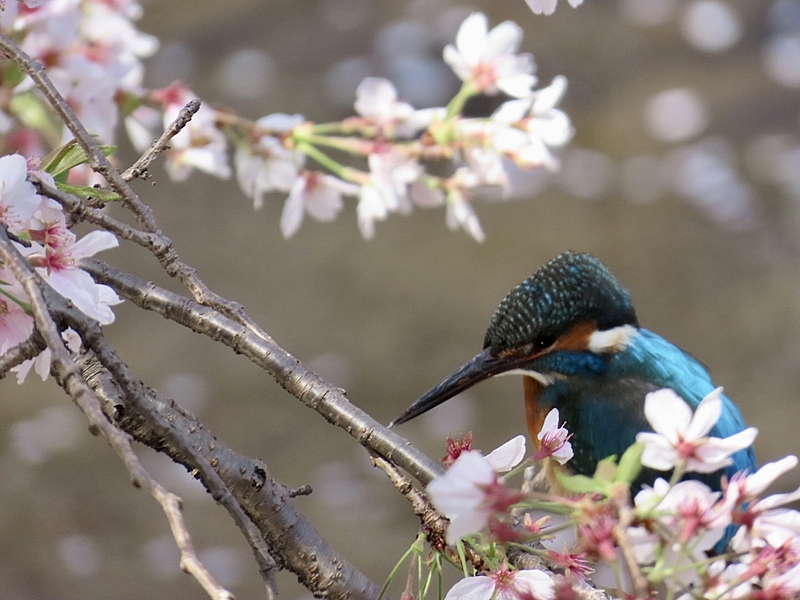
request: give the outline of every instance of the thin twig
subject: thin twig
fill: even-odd
[[[21,342],[16,346],[8,350],[0,355],[0,378],[5,377],[11,369],[19,365],[25,361],[36,357],[40,352],[46,348],[46,344],[37,331],[35,329],[32,334],[25,340]]]
[[[193,576],[214,600],[233,600],[233,595],[217,583],[213,577],[202,564],[194,551],[181,511],[179,498],[165,489],[144,469],[130,445],[130,438],[110,423],[102,412],[99,402],[83,379],[79,368],[72,359],[61,338],[59,328],[51,317],[39,286],[39,279],[9,240],[4,227],[0,227],[0,256],[5,264],[13,273],[29,297],[37,329],[52,353],[51,363],[53,372],[61,385],[87,417],[92,434],[101,434],[120,458],[131,476],[133,485],[137,487],[144,487],[160,504],[166,515],[181,555],[181,567]]]
[[[194,98],[179,112],[178,116],[156,140],[151,145],[133,165],[123,172],[121,176],[124,181],[129,182],[135,178],[139,178],[146,174],[151,163],[164,151],[168,149],[170,140],[186,126],[199,109],[201,105],[200,99]]]
[[[28,173],[28,179],[34,186],[38,193],[57,201],[66,211],[80,219],[99,226],[113,233],[122,239],[132,241],[158,255],[166,253],[171,245],[171,241],[162,234],[155,234],[137,229],[119,221],[108,215],[103,210],[91,207],[86,204],[78,197],[63,191],[46,183],[34,173]]]
[[[635,513],[629,505],[629,494],[627,493],[613,499],[617,508],[618,516],[618,521],[614,526],[614,536],[621,551],[629,572],[636,596],[637,600],[646,600],[651,597],[649,590],[649,585],[647,579],[643,574],[641,569],[636,559],[627,534],[627,529],[635,521]]]

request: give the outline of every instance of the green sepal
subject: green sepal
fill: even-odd
[[[83,197],[88,196],[104,202],[111,202],[120,201],[121,197],[114,191],[104,188],[98,188],[91,186],[75,186],[64,183],[57,182],[57,187],[63,191],[78,196]]]
[[[25,313],[30,316],[33,315],[30,303],[24,301],[9,293],[5,291],[0,286],[0,294],[4,296],[22,308]],[[11,285],[4,281],[0,281],[0,283],[7,285]]]
[[[609,484],[616,480],[617,472],[617,455],[612,455],[598,462],[593,479]]]
[[[143,104],[142,98],[130,93],[122,93],[117,95],[117,100],[121,114],[125,116],[129,115],[137,108]]]
[[[644,451],[645,444],[637,442],[628,448],[622,456],[619,463],[614,481],[619,482],[623,482],[630,486],[640,473],[642,469],[641,459]]]
[[[54,150],[43,159],[43,170],[51,174],[57,184],[66,183],[70,170],[88,162],[88,158],[80,145],[74,140]],[[116,150],[117,146],[106,145],[98,147],[105,156],[109,156]]]
[[[608,483],[583,475],[567,475],[556,469],[555,474],[559,484],[569,491],[576,494],[601,494],[605,495],[608,487]]]

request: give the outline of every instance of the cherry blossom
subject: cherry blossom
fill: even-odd
[[[773,494],[762,499],[753,501],[748,504],[741,515],[737,515],[736,520],[742,525],[732,539],[731,546],[734,550],[743,552],[752,547],[759,548],[766,544],[777,549],[787,542],[800,540],[800,512],[782,507],[800,499],[800,487],[792,492],[788,493]],[[756,477],[757,473],[749,477]]]
[[[51,364],[52,352],[49,348],[45,348],[37,357],[27,360],[11,369],[16,373],[16,380],[18,384],[23,384],[31,368],[43,381],[46,380],[50,372]],[[79,334],[70,328],[67,328],[62,334],[62,338],[70,352],[77,353],[81,346],[81,340]]]
[[[752,590],[752,582],[746,578],[748,566],[741,563],[733,563],[726,565],[725,561],[719,560],[708,566],[706,576],[709,580],[705,587],[705,598],[723,598],[727,600],[733,600],[746,597]]]
[[[518,165],[529,168],[543,165],[550,170],[558,170],[559,162],[553,155],[549,148],[563,146],[571,139],[574,133],[569,117],[562,111],[556,108],[566,90],[567,82],[563,76],[557,76],[548,87],[541,89],[525,98],[507,101],[496,110],[492,117],[495,128],[492,133],[493,145],[499,151],[514,159]]]
[[[0,157],[0,222],[8,226],[11,231],[16,233],[28,226],[30,220],[40,204],[41,200],[32,184],[27,181],[27,161],[22,155],[14,154]]]
[[[550,577],[541,570],[523,570],[511,571],[504,564],[500,569],[487,575],[480,575],[463,579],[454,585],[445,596],[445,600],[551,600],[555,598],[554,584]]]
[[[462,24],[457,34],[455,46],[449,45],[444,48],[444,59],[464,82],[472,86],[478,92],[496,94],[501,91],[511,96],[519,98],[529,95],[537,80],[533,74],[534,64],[532,54],[515,54],[522,39],[522,30],[518,25],[510,21],[503,22],[488,32],[488,19],[483,13],[473,13]]]
[[[451,520],[447,533],[447,543],[453,544],[463,537],[482,530],[486,526],[491,511],[488,507],[486,490],[499,483],[498,477],[491,464],[477,451],[463,452],[444,475],[433,480],[426,488],[431,501],[436,509]]]
[[[446,537],[448,544],[455,544],[460,538],[482,531],[496,513],[502,513],[521,498],[521,494],[506,487],[495,469],[495,465],[504,467],[519,454],[519,442],[515,439],[495,457],[491,461],[477,451],[462,452],[444,475],[436,478],[426,488],[433,506],[450,520]]]
[[[292,115],[277,113],[262,118],[256,121],[257,138],[248,146],[241,146],[237,148],[234,158],[237,180],[245,194],[254,199],[254,208],[259,209],[263,207],[264,194],[271,191],[291,192],[299,177],[304,158],[302,154],[285,147],[277,136],[286,134],[305,120],[303,116],[298,114]]]
[[[110,307],[122,301],[110,287],[95,283],[89,274],[79,268],[78,264],[81,258],[91,256],[100,251],[119,246],[119,241],[112,233],[105,231],[93,231],[77,241],[71,232],[59,238],[61,245],[53,246],[32,242],[30,248],[18,247],[20,251],[53,288],[61,295],[71,300],[77,308],[103,325],[111,324],[114,320],[114,314]]]
[[[694,480],[686,480],[676,484],[665,493],[656,508],[657,513],[665,512],[658,519],[666,526],[668,531],[675,533],[678,541],[685,546],[691,544],[694,549],[704,551],[713,548],[722,537],[726,528],[731,522],[731,513],[737,500],[735,496],[727,495],[720,503],[721,493],[712,491],[705,483]],[[668,485],[666,481],[659,478],[656,483],[656,489]]]
[[[27,302],[27,297],[21,286],[15,279],[11,271],[5,268],[0,268],[0,355],[29,337],[33,331],[33,318],[27,314],[18,302]]]
[[[528,5],[535,14],[540,14],[549,15],[554,13],[557,5],[557,0],[526,0]],[[584,0],[569,0],[570,5],[574,8],[582,4]]]
[[[526,448],[525,436],[519,435],[503,444],[490,453],[485,457],[492,467],[495,472],[500,473],[506,472],[511,470],[519,464],[525,456]]]
[[[486,239],[478,218],[471,204],[461,191],[454,191],[447,195],[446,208],[446,224],[450,230],[456,230],[461,228],[477,241],[482,242]]]
[[[196,169],[223,178],[228,178],[231,173],[227,155],[227,141],[224,134],[216,125],[216,112],[203,103],[188,124],[170,141],[170,148],[167,152],[166,168],[171,178],[176,181],[184,180]],[[184,84],[174,84],[152,94],[163,105],[163,127],[168,127],[178,116],[180,112],[196,95]]]
[[[711,473],[732,464],[731,455],[752,445],[758,430],[752,427],[724,439],[706,436],[719,419],[722,409],[721,388],[717,388],[702,400],[693,414],[688,404],[671,389],[664,389],[649,393],[645,399],[645,416],[655,432],[640,432],[635,439],[645,445],[642,462],[645,467],[666,471],[674,468],[679,461],[685,461],[685,470],[703,473]]]
[[[300,228],[305,211],[317,220],[322,222],[333,221],[343,206],[342,194],[357,196],[359,187],[330,175],[312,171],[303,171],[296,180],[285,203],[280,222],[281,231],[284,237],[290,237]]]
[[[798,462],[798,458],[793,455],[789,455],[779,460],[764,464],[754,473],[748,475],[743,473],[737,473],[731,480],[728,485],[729,488],[735,488],[736,492],[741,499],[745,501],[755,499],[769,487],[780,476],[797,466]]]
[[[391,212],[407,213],[412,209],[408,194],[408,186],[419,179],[424,170],[414,157],[410,157],[400,150],[392,148],[371,153],[368,158],[370,173],[368,181],[361,186],[357,211],[359,226],[364,238],[371,239],[375,232],[374,221],[385,220]]]
[[[760,597],[770,600],[795,600],[800,594],[800,561],[789,570],[779,575],[772,577],[767,580]]]
[[[119,100],[124,92],[141,92],[143,76],[142,58],[152,55],[158,47],[157,38],[138,32],[132,21],[141,17],[141,10],[130,10],[134,3],[122,3],[62,1],[41,4],[33,10],[19,11],[10,25],[6,24],[7,11],[3,11],[3,24],[10,30],[26,32],[21,42],[24,50],[44,64],[53,83],[66,99],[88,130],[105,143],[113,143],[114,127],[119,117]],[[28,79],[14,89],[15,93],[26,92],[34,88],[32,81]],[[72,137],[63,126],[63,142]]]
[[[559,426],[559,413],[557,408],[553,408],[547,415],[539,432],[537,437],[540,442],[540,449],[533,458],[535,460],[542,460],[548,457],[552,457],[562,465],[569,461],[574,455],[571,443],[568,441],[572,436],[563,425]]]
[[[357,113],[366,119],[370,124],[380,127],[387,136],[411,137],[430,124],[433,119],[438,116],[444,116],[444,108],[416,110],[409,103],[398,100],[397,90],[392,82],[382,78],[369,77],[364,79],[356,90],[357,98],[354,106]]]

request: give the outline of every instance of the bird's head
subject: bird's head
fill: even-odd
[[[494,314],[485,336],[483,350],[477,355],[422,396],[391,424],[401,424],[431,409],[479,382],[496,375],[520,372],[536,379],[543,385],[551,384],[555,379],[599,368],[607,356],[623,349],[638,326],[637,317],[627,292],[601,262],[591,254],[566,252],[548,262],[535,273],[514,288],[503,300]]]

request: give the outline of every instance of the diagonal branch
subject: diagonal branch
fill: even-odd
[[[443,472],[441,466],[412,446],[408,441],[382,425],[347,399],[344,391],[319,377],[281,347],[256,335],[241,325],[204,306],[117,269],[101,261],[86,258],[80,264],[96,281],[110,286],[118,293],[140,307],[157,313],[225,345],[248,358],[267,372],[292,395],[358,440],[361,444],[402,468],[424,485]]]
[[[81,361],[88,381],[102,400],[105,413],[121,428],[140,442],[168,455],[177,462],[192,470],[193,462],[184,449],[172,441],[176,435],[183,437],[213,468],[237,502],[269,543],[271,553],[281,566],[292,570],[304,585],[315,594],[333,598],[373,599],[380,589],[369,581],[324,541],[302,514],[296,511],[291,501],[294,492],[272,479],[264,462],[240,455],[215,438],[195,417],[173,402],[147,388],[148,411],[159,418],[140,414],[138,406],[130,403],[111,374],[94,359],[83,357]],[[199,478],[206,484],[205,474],[199,472]],[[173,431],[165,433],[164,425]]]

